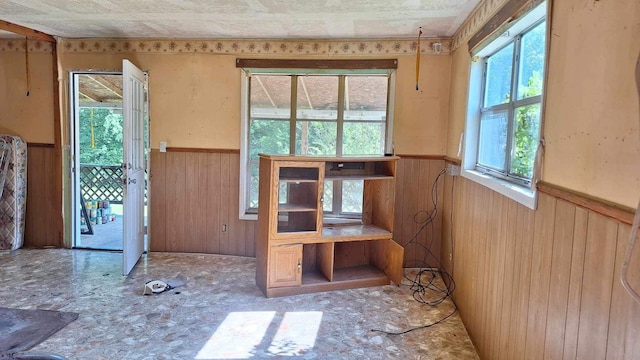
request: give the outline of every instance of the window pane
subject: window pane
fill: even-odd
[[[291,80],[290,76],[276,76],[254,75],[250,78],[251,83],[250,102],[250,118],[290,119],[291,93]]]
[[[343,128],[343,155],[380,155],[384,153],[385,127],[385,123],[371,123],[349,122],[345,122]]]
[[[248,208],[258,208],[259,188],[259,164],[251,163],[249,170],[249,191]]]
[[[363,191],[364,182],[361,180],[344,180],[342,186],[342,213],[362,213]]]
[[[326,213],[331,213],[333,210],[333,181],[326,181],[325,180],[324,185],[323,211]]]
[[[249,160],[258,160],[258,153],[273,154],[289,154],[289,139],[290,125],[289,121],[273,120],[261,120],[253,119],[250,122],[249,137],[250,147]]]
[[[491,112],[483,113],[481,117],[478,153],[478,164],[500,170],[505,170],[505,155],[507,143],[507,126],[508,116],[506,110],[501,112]]]
[[[521,51],[518,81],[518,99],[539,95],[542,93],[543,75],[545,55],[545,39],[546,23],[542,22],[521,37]]]
[[[337,120],[338,96],[338,76],[297,76],[297,108],[296,113],[297,119],[306,119],[310,120],[317,119],[330,119]]]
[[[361,120],[385,121],[386,117],[388,80],[386,76],[345,76],[345,94],[344,117],[344,121]]]
[[[539,139],[540,123],[540,104],[533,104],[531,105],[519,107],[515,109],[514,135],[512,156],[510,173],[526,178],[531,179],[533,172],[534,161]]]
[[[291,151],[298,155],[324,156],[347,155],[383,155],[386,126],[388,79],[386,75],[254,75],[249,78],[249,125],[248,154],[247,205],[255,209],[258,205],[259,176],[258,153],[287,154]],[[343,186],[341,181],[337,184],[330,182],[324,183],[324,212],[336,214],[362,212],[362,182],[350,182]],[[285,201],[287,194],[286,186],[278,189],[278,201]],[[341,139],[338,139],[338,114],[342,115],[344,120],[340,126]],[[344,83],[344,100],[339,98],[339,85]],[[295,134],[290,133],[292,121],[295,121]],[[296,119],[291,119],[292,106],[296,111]],[[292,134],[296,144],[289,144]],[[296,90],[292,97],[292,83]],[[342,144],[338,150],[338,143]]]
[[[330,121],[297,121],[296,126],[296,155],[327,155],[336,156],[337,123]]]
[[[278,192],[278,203],[281,204],[286,204],[288,201],[288,183],[286,182],[281,182],[279,183]]]
[[[513,58],[513,42],[508,45],[487,59],[485,94],[484,95],[484,107],[486,107],[509,102],[510,100]]]

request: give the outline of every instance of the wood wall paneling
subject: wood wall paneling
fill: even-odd
[[[230,247],[229,254],[255,257],[255,240],[257,225],[257,221],[249,220],[239,220],[239,181],[240,167],[239,156],[231,154],[227,154],[229,159],[228,164],[228,185],[226,192],[228,195],[226,206],[227,210],[225,212],[228,216],[226,221],[229,243]]]
[[[151,162],[149,184],[150,191],[149,208],[149,250],[155,252],[162,252],[167,251],[166,240],[166,222],[167,224],[166,213],[166,156],[160,153],[156,150],[151,150]]]
[[[564,330],[566,325],[571,263],[571,256],[573,247],[576,210],[575,206],[567,202],[561,200],[557,200],[556,205],[556,213],[553,237],[553,246],[551,264],[551,272],[548,305],[548,317],[546,327],[544,350],[544,358],[551,359],[561,359],[563,354],[564,342]]]
[[[519,204],[517,208],[516,231],[516,235],[515,239],[519,242],[514,261],[516,263],[514,276],[517,280],[514,284],[514,288],[511,290],[513,295],[512,306],[512,311],[509,338],[510,338],[507,359],[520,359],[524,358],[524,353],[528,314],[531,272],[533,247],[534,212]]]
[[[221,200],[220,205],[227,207],[231,200],[232,200],[229,192],[231,184],[230,183],[230,173],[229,175],[230,167],[230,159],[228,154],[221,154],[220,171],[221,180],[220,181]],[[228,225],[229,221],[229,216],[228,211],[221,211],[219,218],[219,227],[224,230],[220,235],[220,254],[232,254],[229,237],[230,230]],[[225,229],[224,225],[227,225]]]
[[[151,234],[150,241],[151,251],[211,253],[245,256],[255,256],[255,233],[256,221],[239,220],[239,156],[238,152],[222,151],[203,151],[197,148],[193,153],[180,148],[180,151],[169,151],[163,154],[153,149],[151,165],[151,199],[150,222]]]
[[[640,354],[640,323],[638,320],[640,317],[640,304],[633,300],[622,286],[620,279],[621,270],[629,242],[631,227],[619,224],[618,233],[616,259],[613,288],[610,319],[609,320],[609,332],[606,358],[611,360],[615,359],[628,360],[635,359],[634,354]],[[632,260],[629,264],[629,282],[636,290],[640,289],[640,249],[637,245],[632,255]]]
[[[619,275],[628,238],[630,226],[592,210],[547,194],[540,194],[538,209],[533,211],[474,182],[458,177],[445,183],[445,189],[453,188],[454,194],[444,197],[450,201],[443,213],[443,237],[454,235],[453,260],[456,289],[454,296],[464,322],[481,358],[494,359],[640,359],[640,304],[635,303],[621,286]],[[631,270],[633,280],[640,287],[640,261],[636,261]]]
[[[588,221],[581,305],[581,310],[578,337],[578,345],[577,358],[585,358],[604,359],[606,355],[606,350],[611,300],[616,249],[617,233],[617,223],[601,215],[594,213],[589,213]]]
[[[556,208],[556,199],[543,194],[538,197],[538,207],[535,213],[534,228],[534,242],[533,246],[534,250],[532,260],[532,272],[530,290],[530,296],[525,353],[525,359],[539,359],[543,357],[549,294],[551,265]]]
[[[581,302],[582,287],[584,268],[584,260],[586,245],[586,239],[588,218],[589,212],[581,208],[576,208],[573,241],[571,258],[569,288],[567,304],[567,310],[566,323],[564,331],[564,340],[563,355],[562,359],[576,359]]]
[[[199,161],[201,154],[196,154],[185,154],[185,184],[184,193],[185,203],[184,207],[185,217],[184,215],[185,232],[184,237],[183,252],[204,252],[206,246],[205,229],[201,224],[206,221],[204,216],[199,215],[206,212],[206,195],[205,190],[200,187],[200,172],[201,170]]]
[[[189,153],[167,152],[166,155],[166,187],[164,192],[166,197],[166,243],[168,252],[185,252],[185,226],[186,216],[185,212],[187,204],[185,195],[186,187],[186,157],[192,155]]]
[[[223,209],[221,201],[222,195],[221,170],[221,154],[213,154],[205,157],[207,181],[206,185],[208,189],[208,195],[205,199],[206,207],[205,225],[206,233],[206,241],[205,252],[217,254],[220,253],[220,239],[222,235],[221,220],[221,213]]]
[[[440,268],[443,196],[444,190],[444,175],[440,180],[436,188],[436,199],[432,198],[432,187],[439,173],[445,165],[441,157],[437,159],[413,157],[401,158],[397,165],[397,171],[394,226],[394,240],[405,248],[404,267],[427,267]],[[426,221],[432,214],[436,215],[431,224],[425,226]],[[434,212],[433,200],[437,199],[436,211]]]
[[[239,153],[230,151],[211,151],[180,149],[176,151],[169,149],[165,154],[153,149],[151,165],[150,244],[152,251],[213,253],[246,256],[255,256],[256,221],[239,219],[239,176],[240,170]],[[405,246],[422,226],[414,220],[425,220],[428,213],[433,212],[432,185],[445,164],[442,158],[413,158],[398,161],[398,173],[395,221],[394,220],[395,240]],[[429,267],[439,268],[443,211],[444,175],[437,186],[437,208],[435,220],[420,233],[416,240],[404,253],[408,266],[424,266],[425,261]]]
[[[447,221],[442,220],[442,225],[440,251],[441,270],[447,271],[450,275],[454,271],[453,266],[452,255],[454,250],[453,235],[453,224],[452,210],[455,205],[456,197],[454,196],[455,178],[446,174],[443,178],[442,214],[449,214],[446,217],[441,214],[441,218]],[[450,285],[445,277],[442,277],[448,287]]]
[[[54,180],[55,150],[54,146],[28,145],[27,174],[27,199],[25,219],[24,247],[63,247],[58,221],[60,216],[60,209],[56,207],[56,199],[57,193]]]
[[[508,231],[508,221],[502,221],[501,226],[497,229],[498,233],[496,247],[497,253],[492,264],[492,272],[497,279],[493,283],[491,290],[491,316],[488,321],[489,328],[491,332],[500,333],[501,315],[504,311],[504,306],[503,302],[505,299],[504,295],[505,271],[505,267],[507,260],[505,255],[508,241],[507,235]],[[508,216],[509,204],[508,200],[503,196],[495,194],[500,209],[499,216],[506,220]],[[492,357],[497,357],[498,352],[502,351],[500,347],[500,337],[493,337],[491,340]]]
[[[499,336],[497,336],[497,348],[501,351],[506,351],[509,349],[510,327],[511,323],[516,317],[513,312],[515,295],[514,290],[518,280],[515,269],[519,269],[521,264],[516,262],[516,253],[522,245],[513,240],[517,238],[518,203],[504,199],[507,203],[506,212],[506,217],[504,223],[505,230],[504,234],[505,250],[504,256],[505,260],[503,269],[504,275],[502,290],[502,302],[499,313],[496,317],[499,321],[497,325],[499,329]]]

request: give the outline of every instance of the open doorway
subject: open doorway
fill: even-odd
[[[124,246],[124,218],[126,210],[123,205],[126,188],[124,184],[125,179],[123,153],[124,128],[123,107],[123,77],[121,73],[91,72],[73,72],[71,76],[72,80],[74,156],[74,174],[73,178],[74,198],[74,248],[81,248],[122,251]],[[145,149],[148,149],[148,113],[145,107],[144,135]],[[144,225],[146,230],[147,218],[147,199],[146,194],[147,174],[145,173]],[[145,164],[149,153],[145,150]],[[145,230],[145,250],[147,247]]]

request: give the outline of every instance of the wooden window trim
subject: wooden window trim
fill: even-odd
[[[531,9],[543,2],[543,0],[509,0],[506,4],[479,29],[468,41],[468,48],[471,53],[483,42],[498,32],[501,32],[506,29],[511,26],[509,25],[523,16]]]
[[[363,60],[301,60],[279,59],[236,59],[236,68],[243,68],[279,69],[335,69],[356,70],[379,69],[397,69],[397,59]]]

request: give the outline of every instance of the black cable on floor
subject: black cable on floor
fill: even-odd
[[[413,298],[420,303],[431,306],[437,306],[441,304],[449,297],[454,307],[452,312],[435,322],[398,332],[392,332],[375,329],[371,330],[389,335],[402,335],[416,330],[429,328],[445,321],[457,312],[457,306],[452,297],[455,287],[455,282],[452,275],[448,273],[441,263],[438,256],[436,256],[432,253],[431,248],[435,234],[433,223],[437,216],[437,205],[438,201],[437,192],[437,185],[442,176],[446,173],[446,169],[442,169],[437,176],[432,186],[431,192],[433,208],[429,211],[422,210],[417,212],[414,216],[414,221],[420,226],[415,234],[404,247],[406,249],[410,244],[425,250],[425,254],[422,259],[407,261],[404,265],[404,278],[408,281],[410,289],[413,291]],[[419,242],[418,237],[429,225],[431,228],[432,236],[428,246]],[[406,268],[409,264],[414,265],[419,265],[420,270],[411,279],[407,274]],[[441,287],[435,283],[437,275],[441,275],[445,287]],[[430,268],[428,260],[431,260],[437,264],[437,268]]]

